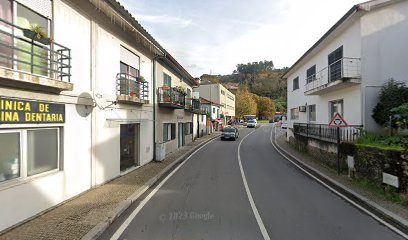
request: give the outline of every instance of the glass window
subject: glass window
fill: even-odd
[[[309,83],[315,80],[316,80],[316,65],[313,66],[307,70],[307,83]]]
[[[309,105],[308,108],[309,117],[309,121],[316,121],[316,105]]]
[[[214,108],[213,108],[213,112],[214,114],[216,109]]]
[[[299,109],[297,108],[293,108],[290,110],[291,116],[291,120],[298,120],[299,118]]]
[[[164,72],[163,76],[164,74],[163,79],[164,77],[163,81],[163,85],[166,86],[170,86],[171,88],[171,76],[170,76],[165,73]]]
[[[58,129],[43,129],[39,130],[27,130],[27,172],[28,176],[30,176],[52,170],[58,168]]]
[[[333,118],[336,113],[339,113],[343,118],[343,100],[335,100],[337,101],[333,101],[329,102],[330,108],[330,117],[329,121]]]
[[[293,91],[297,89],[299,89],[299,77],[295,77],[297,78],[293,79]]]
[[[20,133],[16,132],[0,133],[0,153],[1,151],[0,158],[0,182],[9,180],[20,177]]]
[[[5,66],[3,67],[12,68],[12,64],[11,60],[6,58],[6,57],[10,57],[13,55],[12,50],[9,46],[13,45],[12,44],[12,38],[6,34],[1,32],[0,35],[0,66]],[[6,21],[11,23],[12,19],[11,4],[9,0],[0,0],[0,18]],[[11,33],[11,26],[3,22],[0,22],[0,30],[1,30],[7,33]]]
[[[134,68],[134,67],[127,65],[126,63],[120,62],[120,73],[124,73],[129,75],[133,77],[139,77],[139,70]]]

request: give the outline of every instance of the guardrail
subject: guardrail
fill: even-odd
[[[173,88],[169,86],[163,86],[158,88],[158,103],[163,105],[167,105],[170,107],[180,108],[184,108],[185,106],[186,99],[185,98],[186,94],[180,91],[176,88]]]
[[[39,75],[66,82],[70,82],[71,72],[71,50],[68,48],[59,44],[48,38],[37,38],[37,34],[28,29],[23,28],[6,21],[0,18],[0,22],[1,26],[0,31],[0,66]]]

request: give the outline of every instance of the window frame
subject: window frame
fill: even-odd
[[[293,108],[291,108],[290,111],[290,120],[299,120],[299,108],[297,107]],[[298,114],[295,114],[297,115],[293,114],[292,110]],[[293,117],[296,116],[296,118]]]
[[[63,126],[50,126],[48,127],[41,127],[37,128],[33,127],[15,129],[17,128],[0,129],[0,134],[5,133],[19,133],[19,177],[18,177],[0,182],[0,190],[3,186],[7,186],[25,182],[36,178],[51,174],[58,172],[63,171],[63,135]],[[57,130],[57,167],[53,169],[28,176],[28,131],[32,131],[51,130]]]
[[[176,124],[174,123],[163,123],[163,142],[168,142],[173,140],[176,139],[175,128],[176,130]],[[164,137],[168,136],[167,137],[167,138]]]
[[[313,65],[313,66],[307,69],[306,74],[306,82],[307,84],[312,82],[316,80],[316,65]]]
[[[316,122],[316,104],[311,104],[313,105],[309,105],[307,106],[308,118],[308,122]],[[311,115],[312,117],[311,112],[312,108],[314,108],[314,119],[311,119]]]

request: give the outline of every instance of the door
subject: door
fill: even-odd
[[[179,148],[185,145],[185,143],[184,124],[182,123],[178,123],[178,146]]]
[[[343,52],[343,48],[342,46],[340,47],[328,55],[328,62],[329,68],[328,66],[329,76],[329,82],[340,80],[342,76],[342,64]]]
[[[124,124],[120,126],[120,170],[123,171],[132,167],[139,165],[139,136],[139,124]]]

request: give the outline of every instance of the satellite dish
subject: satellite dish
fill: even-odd
[[[93,99],[96,105],[97,106],[102,110],[103,110],[108,107],[117,103],[114,101],[108,101],[99,89],[95,88],[92,92]]]

